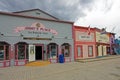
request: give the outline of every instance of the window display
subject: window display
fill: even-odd
[[[4,50],[0,50],[0,60],[3,60],[4,58]]]
[[[48,45],[48,58],[57,58],[58,51],[57,50],[57,44],[53,43],[52,43]]]
[[[0,60],[9,60],[9,44],[5,42],[0,42]]]
[[[28,58],[27,55],[28,57],[28,53],[27,49],[28,51],[27,44],[25,43],[22,42],[18,43],[14,46],[16,46],[15,59],[23,59]]]
[[[70,45],[68,43],[64,43],[62,46],[62,53],[64,56],[65,57],[69,57],[70,55]]]
[[[25,59],[25,46],[21,44],[19,44],[18,47],[18,59]]]

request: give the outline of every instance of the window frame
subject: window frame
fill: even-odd
[[[92,45],[88,45],[88,57],[93,57],[93,46]],[[89,50],[90,46],[92,49],[92,54],[91,56]]]
[[[83,57],[83,46],[81,45],[77,45],[77,57]],[[80,47],[81,52],[80,56],[78,56],[78,47]]]
[[[71,55],[71,45],[69,43],[65,43],[61,45],[61,51],[65,58],[66,57],[70,57]],[[68,52],[68,54],[66,56],[65,53]]]
[[[20,43],[16,43],[15,46],[15,60],[23,60],[27,59],[27,56],[29,56],[25,54],[28,54],[27,51],[28,53],[27,49],[28,45],[27,47],[28,44],[23,42],[18,42]],[[24,57],[25,58],[21,59],[19,58],[19,54],[18,53],[19,49],[18,51],[19,46],[20,45],[24,46],[24,55],[23,53]]]
[[[47,45],[47,59],[54,59],[58,58],[58,45],[55,43],[51,43]],[[55,56],[54,55],[53,57],[51,52],[53,45],[55,48],[56,53]]]
[[[10,45],[6,42],[0,42],[0,46],[4,47],[3,48],[3,58],[0,59],[0,61],[6,60],[10,60]]]

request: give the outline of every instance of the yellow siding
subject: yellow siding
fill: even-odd
[[[100,46],[102,45],[98,46],[98,56],[102,56],[102,46]]]
[[[104,56],[107,55],[106,48],[106,46],[103,46],[103,54]]]

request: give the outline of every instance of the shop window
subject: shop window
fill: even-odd
[[[6,58],[5,56],[6,60],[9,60],[9,46],[6,46],[5,50],[6,48],[5,52],[6,50]]]
[[[93,56],[93,46],[88,46],[88,56],[91,57]]]
[[[16,46],[15,59],[19,59],[17,60],[21,59],[25,59],[28,58],[28,50],[27,52],[28,48],[27,50],[27,44],[22,42],[18,43],[17,42]]]
[[[19,44],[18,47],[18,59],[25,59],[25,45]]]
[[[4,60],[4,46],[0,46],[0,60]]]
[[[56,43],[50,43],[48,46],[48,56],[47,54],[48,58],[57,58],[58,52],[58,47]]]
[[[78,57],[82,57],[83,55],[82,50],[82,46],[77,46],[77,55]]]
[[[9,44],[5,42],[0,42],[0,60],[9,60]]]
[[[64,56],[65,57],[70,57],[70,45],[68,43],[64,43],[62,46],[62,53]]]

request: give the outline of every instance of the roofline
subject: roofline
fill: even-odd
[[[25,10],[13,12],[14,13],[18,13],[27,12],[31,11],[38,10],[54,18],[58,20],[59,20],[59,19],[55,17],[50,14],[49,14],[46,12],[42,10],[38,9],[28,9],[30,10]]]
[[[44,18],[42,18],[30,16],[18,14],[8,12],[4,12],[0,11],[0,14],[13,16],[21,17],[28,18],[37,19],[44,20],[57,22],[64,23],[74,24],[74,22],[68,21],[56,20]]]
[[[117,33],[107,32],[110,34],[115,35]]]
[[[73,27],[80,28],[87,29],[89,27],[81,26],[75,26]],[[99,32],[102,30],[98,28],[89,28]],[[117,33],[107,32],[109,34],[115,35]]]
[[[79,28],[88,29],[89,26],[85,27],[87,26],[78,26],[74,25],[74,27]],[[93,28],[89,27],[91,28],[89,29],[95,29]]]

